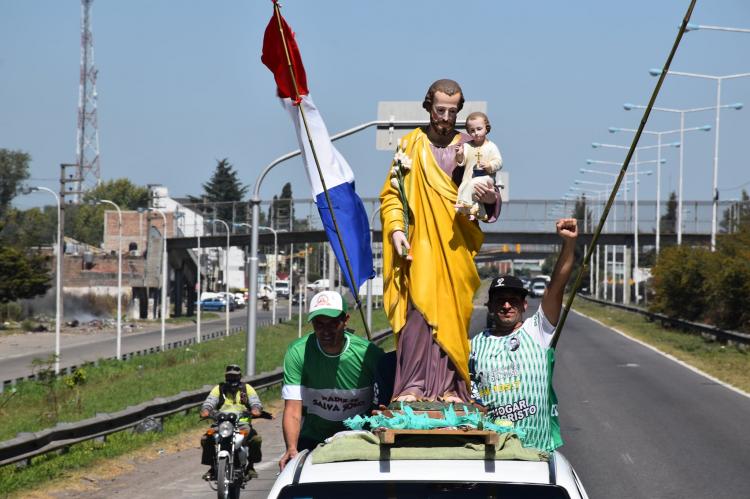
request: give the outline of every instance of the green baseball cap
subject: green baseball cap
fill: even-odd
[[[310,303],[309,313],[307,318],[308,322],[317,316],[338,317],[343,313],[347,313],[347,305],[340,294],[334,291],[322,291],[313,296]]]

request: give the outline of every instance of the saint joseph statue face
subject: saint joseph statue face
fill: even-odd
[[[435,92],[430,112],[430,128],[438,135],[452,137],[455,131],[455,126],[458,113],[460,109],[459,104],[462,97],[461,93],[456,93],[449,95],[440,91]]]

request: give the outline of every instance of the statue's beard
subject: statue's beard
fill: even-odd
[[[431,128],[439,135],[444,136],[450,135],[454,132],[455,128],[455,120],[438,120],[431,118],[430,123]]]

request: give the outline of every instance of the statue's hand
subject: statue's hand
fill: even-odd
[[[494,188],[490,183],[486,183],[478,182],[474,187],[473,197],[480,202],[484,204],[493,204],[497,202],[497,194]]]
[[[412,261],[412,256],[409,254],[410,246],[405,235],[403,231],[397,230],[391,234],[393,244],[397,251],[399,255],[403,257],[408,261]]]
[[[464,156],[463,149],[462,145],[456,145],[455,148],[455,159],[457,163],[463,163],[464,161]]]

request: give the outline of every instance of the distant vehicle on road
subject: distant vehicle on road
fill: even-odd
[[[257,293],[257,299],[260,300],[264,299],[273,300],[276,294],[271,285],[265,284],[259,286]]]
[[[225,311],[227,306],[227,302],[225,299],[218,297],[214,298],[210,298],[200,301],[201,311]],[[235,304],[233,300],[229,300],[229,310],[232,311],[236,308]]]
[[[537,281],[532,284],[530,293],[532,297],[540,297],[544,296],[547,286],[545,282],[541,281]]]
[[[288,298],[290,297],[289,281],[285,280],[277,280],[275,284],[277,289],[275,289],[277,297]]]
[[[310,290],[316,292],[326,290],[330,288],[330,279],[319,279],[307,285],[307,287]]]
[[[243,293],[238,293],[240,292],[232,294],[238,308],[244,308],[246,305],[246,301],[245,294]]]

